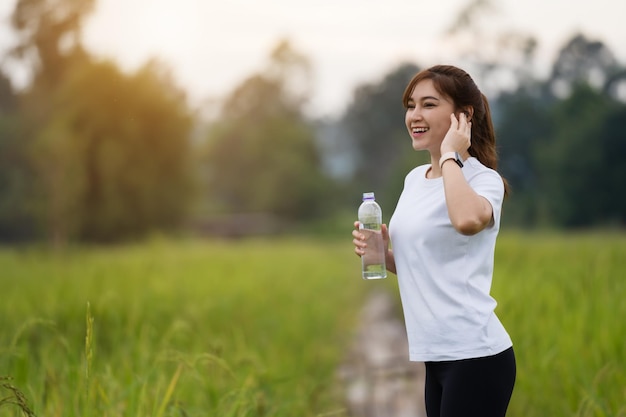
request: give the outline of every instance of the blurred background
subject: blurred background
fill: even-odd
[[[372,290],[397,292],[397,279],[363,282],[349,235],[363,192],[374,191],[388,222],[409,170],[427,161],[428,154],[413,152],[400,98],[408,81],[419,70],[442,62],[465,68],[489,98],[496,129],[501,172],[513,191],[504,203],[503,230],[499,239],[493,293],[500,304],[496,312],[512,335],[518,357],[518,379],[509,414],[513,416],[621,417],[625,415],[626,258],[626,132],[626,2],[567,0],[384,0],[0,0],[0,8],[0,344],[1,412],[18,405],[48,416],[351,416],[336,370],[349,359],[355,329],[372,318],[358,316]],[[361,385],[364,398],[381,398],[375,385]]]
[[[505,205],[504,226],[512,228],[623,228],[626,223],[626,133],[626,46],[622,19],[626,5],[609,1],[525,1],[453,0],[430,3],[407,1],[317,1],[83,0],[4,0],[0,8],[0,240],[4,243],[47,241],[60,245],[70,242],[119,242],[156,233],[236,236],[316,231],[346,234],[364,191],[374,191],[388,219],[410,168],[426,161],[426,153],[412,153],[400,98],[406,84],[416,71],[437,63],[450,63],[466,69],[489,98],[496,124],[501,171],[513,190]]]

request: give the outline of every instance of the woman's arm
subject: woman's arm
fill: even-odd
[[[449,217],[454,228],[460,233],[466,235],[473,235],[480,232],[492,222],[493,216],[493,209],[488,200],[478,194],[471,188],[462,172],[461,168],[452,159],[441,161],[441,174],[443,178],[446,202]],[[460,113],[458,121],[454,114],[451,115],[451,125],[440,147],[441,155],[451,152],[455,152],[461,155],[468,155],[467,151],[471,145],[471,123],[465,113]]]
[[[442,171],[447,208],[449,217],[454,228],[460,233],[466,235],[473,235],[483,230],[492,222],[493,216],[493,208],[487,199],[477,194],[469,185],[462,172],[460,167],[451,160],[443,162]]]

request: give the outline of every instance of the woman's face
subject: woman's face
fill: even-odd
[[[440,94],[435,88],[432,80],[426,79],[417,83],[409,99],[405,118],[405,122],[409,133],[412,139],[412,145],[415,150],[427,150],[433,155],[438,156],[440,152],[440,145],[451,124],[450,115],[454,112],[455,108],[454,103],[447,97]]]

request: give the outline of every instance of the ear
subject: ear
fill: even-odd
[[[473,117],[474,110],[472,106],[467,106],[461,110],[466,116],[467,117],[467,121],[471,121]]]

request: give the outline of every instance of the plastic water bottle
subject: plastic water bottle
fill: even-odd
[[[385,258],[385,248],[382,235],[382,209],[375,200],[375,196],[373,192],[363,193],[363,201],[358,210],[359,230],[365,237],[365,242],[367,246],[364,254],[361,258],[363,279],[381,279],[387,277]]]

